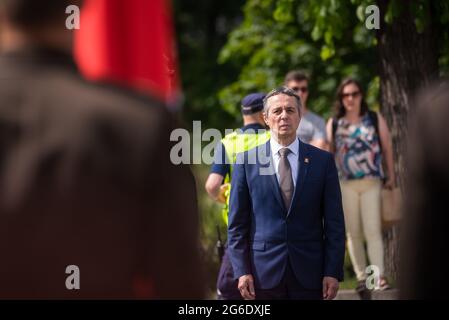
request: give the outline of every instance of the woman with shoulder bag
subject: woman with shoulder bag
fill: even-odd
[[[387,290],[389,286],[384,274],[384,249],[382,237],[381,210],[381,193],[382,187],[391,189],[395,188],[395,177],[393,163],[393,153],[390,133],[385,120],[380,114],[369,110],[360,83],[350,78],[342,81],[337,91],[335,106],[335,116],[328,121],[327,132],[331,148],[334,153],[340,180],[349,252],[350,258],[360,286],[364,286],[366,277],[365,270],[367,266],[364,239],[366,239],[368,255],[371,264],[379,267],[380,277],[376,289]],[[383,157],[385,158],[388,174],[386,180],[382,166]]]

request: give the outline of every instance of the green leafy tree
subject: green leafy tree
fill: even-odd
[[[356,15],[351,13],[356,11],[357,6],[347,1],[310,1],[288,0],[248,0],[244,8],[244,20],[240,26],[231,33],[227,42],[220,54],[219,63],[236,65],[242,70],[237,80],[221,90],[219,96],[224,109],[235,116],[239,115],[235,107],[240,97],[251,91],[268,90],[281,84],[286,73],[292,69],[304,69],[311,77],[311,109],[325,116],[330,116],[335,89],[342,77],[354,75],[364,83],[368,84],[368,101],[376,108],[379,81],[376,77],[376,70],[371,66],[376,65],[375,34],[362,27]],[[338,47],[334,44],[338,39]]]

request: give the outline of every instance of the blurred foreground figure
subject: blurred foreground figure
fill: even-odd
[[[162,104],[118,88],[91,84],[81,79],[71,57],[71,32],[65,28],[65,7],[77,1],[53,0],[0,0],[1,57],[0,64],[0,298],[67,298],[71,299],[122,298],[200,298],[202,294],[197,241],[198,221],[194,180],[188,168],[172,165],[170,161],[170,146],[171,118]]]
[[[437,86],[423,95],[418,101],[416,113],[411,121],[407,163],[408,167],[407,176],[406,200],[404,211],[404,230],[401,245],[401,266],[399,275],[401,294],[402,299],[449,299],[449,294],[447,290],[446,277],[448,269],[449,229],[448,201],[449,187],[449,136],[447,132],[447,125],[449,117],[449,84],[445,83]]]

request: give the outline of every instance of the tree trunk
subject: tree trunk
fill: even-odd
[[[377,34],[379,59],[380,91],[380,102],[382,112],[386,119],[392,134],[396,177],[398,186],[402,188],[404,176],[404,163],[405,145],[407,134],[407,120],[412,101],[418,90],[429,83],[438,76],[438,51],[436,37],[432,23],[428,24],[423,33],[418,34],[414,21],[415,17],[410,9],[410,1],[401,1],[402,10],[399,17],[395,17],[392,24],[385,24],[384,17],[390,0],[377,0],[381,15],[381,24]],[[396,279],[398,264],[398,226],[388,228],[384,233],[385,259],[385,274]],[[433,12],[429,4],[428,21],[432,22]]]

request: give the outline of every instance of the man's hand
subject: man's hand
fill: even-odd
[[[230,188],[230,184],[228,183],[224,184],[223,183],[220,187],[219,194],[218,192],[217,200],[219,203],[226,204],[226,193],[229,189]]]
[[[332,277],[324,277],[323,280],[323,299],[326,300],[332,300],[335,298],[339,288],[339,284],[338,280]]]
[[[249,274],[248,275],[244,275],[239,278],[238,287],[240,293],[245,300],[255,300],[255,293],[253,276]]]

